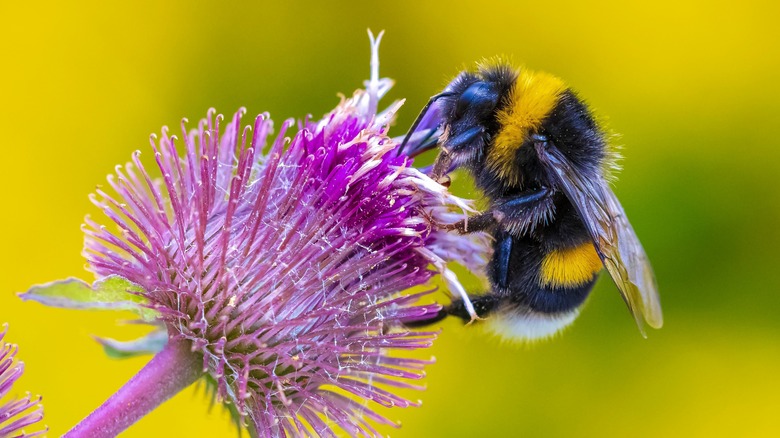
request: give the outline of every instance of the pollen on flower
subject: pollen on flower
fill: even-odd
[[[424,367],[433,361],[404,357],[404,351],[430,347],[437,333],[408,331],[402,322],[421,319],[440,308],[436,305],[418,305],[419,298],[428,292],[404,293],[410,288],[423,285],[440,272],[453,289],[462,289],[446,263],[453,260],[479,270],[487,254],[485,235],[457,236],[436,229],[427,218],[434,217],[436,223],[452,221],[471,209],[471,202],[457,198],[414,167],[407,156],[397,154],[398,143],[386,134],[400,102],[379,113],[376,105],[393,83],[378,77],[377,40],[372,40],[372,73],[366,90],[359,90],[318,121],[309,120],[284,122],[276,135],[268,114],[258,115],[250,126],[242,125],[243,108],[227,121],[213,110],[191,130],[183,120],[181,141],[164,130],[151,138],[153,158],[162,178],[153,180],[137,152],[107,180],[111,190],[98,188],[91,199],[116,226],[109,228],[87,216],[84,253],[91,269],[99,278],[119,276],[141,287],[142,295],[174,338],[191,341],[193,352],[202,356],[204,370],[216,381],[218,397],[233,404],[255,432],[262,436],[334,435],[337,428],[351,435],[378,435],[375,424],[397,424],[372,411],[366,400],[384,406],[406,407],[419,404],[392,393],[391,388],[423,388],[410,382],[424,378]]]

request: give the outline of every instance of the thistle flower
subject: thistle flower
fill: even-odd
[[[443,273],[452,290],[463,290],[445,263],[453,260],[478,270],[487,251],[485,236],[453,236],[432,227],[471,210],[468,201],[460,200],[411,165],[411,158],[397,154],[397,143],[386,133],[401,101],[378,113],[377,104],[393,83],[378,77],[377,41],[372,40],[372,75],[366,90],[359,90],[320,121],[302,120],[291,140],[285,138],[295,122],[287,120],[272,140],[273,124],[266,113],[256,117],[252,126],[242,127],[243,108],[227,122],[213,110],[190,132],[182,121],[182,141],[164,131],[150,142],[162,177],[156,181],[145,168],[138,152],[108,180],[110,190],[99,187],[92,200],[116,226],[110,228],[88,217],[85,226],[85,257],[98,282],[84,299],[85,283],[66,281],[31,290],[24,296],[49,304],[83,307],[133,308],[140,302],[168,332],[168,344],[131,382],[71,432],[68,436],[103,436],[117,433],[205,373],[216,381],[219,398],[233,404],[252,432],[262,436],[332,436],[339,429],[351,435],[378,436],[374,424],[395,424],[372,410],[368,403],[404,407],[418,404],[393,393],[391,388],[421,388],[411,382],[423,377],[428,360],[412,359],[398,353],[430,346],[437,333],[408,331],[402,324],[438,311],[440,306],[415,304],[427,292],[401,293],[409,288],[424,285],[437,273]],[[47,292],[65,286],[80,290],[57,304]],[[135,406],[129,410],[126,401],[132,398]]]
[[[4,323],[0,336],[0,438],[13,437],[27,437],[38,436],[45,433],[46,429],[30,433],[26,433],[23,429],[41,421],[43,417],[43,408],[40,404],[41,396],[32,396],[29,392],[23,398],[15,398],[2,402],[9,394],[16,380],[23,374],[24,364],[15,358],[18,349],[16,345],[7,343],[3,340],[9,326]]]

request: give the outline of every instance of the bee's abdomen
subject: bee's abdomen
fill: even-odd
[[[588,242],[574,247],[553,250],[543,256],[540,268],[539,277],[539,286],[555,289],[561,288],[566,289],[575,288],[591,282],[602,268],[602,263],[592,243]]]
[[[500,231],[496,234],[497,241],[494,245],[494,253],[488,272],[493,288],[507,299],[507,304],[512,304],[541,314],[557,314],[573,310],[581,306],[589,294],[603,266],[591,242],[579,243],[563,246],[556,249],[545,249],[543,244],[530,238],[512,238],[506,232]]]
[[[554,250],[542,254],[541,262],[536,266],[538,270],[534,284],[528,285],[526,293],[515,296],[517,303],[526,306],[536,312],[547,314],[557,314],[573,310],[581,306],[589,294],[603,265],[596,252],[592,243],[588,242],[577,246]]]

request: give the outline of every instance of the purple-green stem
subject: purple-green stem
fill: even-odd
[[[120,433],[161,404],[194,382],[203,375],[203,360],[200,355],[191,351],[191,342],[184,340],[171,339],[163,350],[153,357],[151,361],[102,405],[63,436],[67,438],[91,438],[114,437]]]

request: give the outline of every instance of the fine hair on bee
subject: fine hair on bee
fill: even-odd
[[[485,211],[456,223],[436,225],[457,233],[488,232],[494,239],[492,257],[486,269],[490,289],[483,294],[460,296],[434,316],[413,325],[426,325],[450,316],[469,321],[484,319],[488,329],[508,339],[531,340],[550,337],[574,321],[602,270],[606,267],[644,336],[644,324],[660,329],[663,319],[654,275],[644,250],[608,182],[615,158],[605,133],[584,101],[559,78],[546,73],[514,68],[503,60],[481,63],[475,70],[462,72],[440,93],[431,97],[398,149],[411,156],[438,146],[439,151],[430,176],[444,185],[449,182],[448,173],[457,168],[467,169],[489,204]],[[439,118],[433,124],[429,119],[435,107]],[[426,133],[417,132],[425,118]]]

